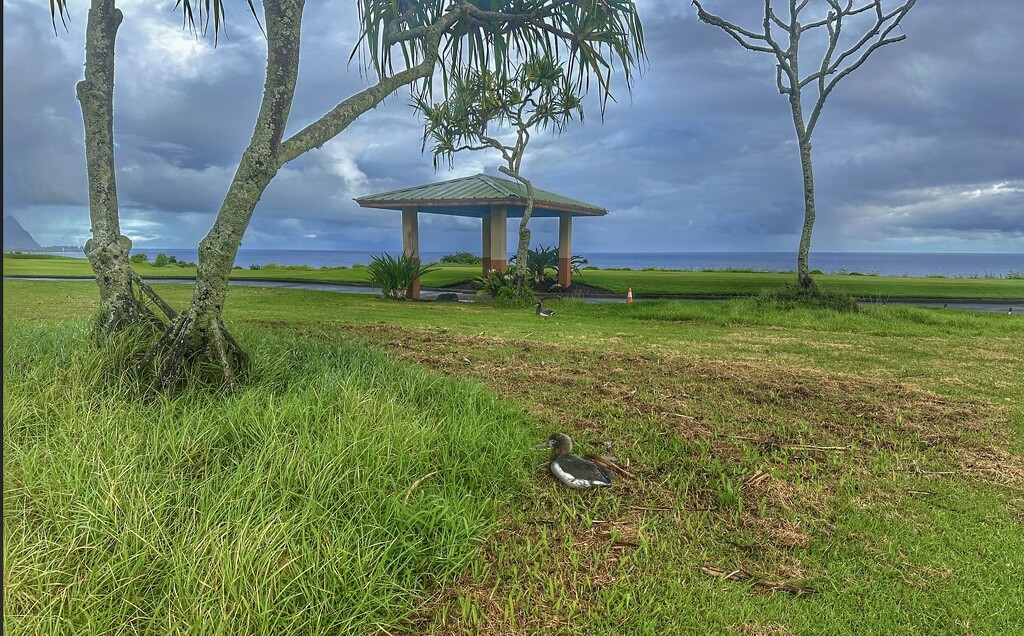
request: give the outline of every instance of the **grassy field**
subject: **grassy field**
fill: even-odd
[[[231,397],[193,391],[177,398],[133,399],[130,379],[108,376],[87,344],[87,324],[98,303],[93,282],[4,282],[4,552],[6,633],[763,634],[1010,634],[1024,622],[1024,349],[1022,316],[880,305],[854,314],[763,308],[750,300],[593,305],[570,300],[550,302],[555,318],[478,303],[397,303],[370,296],[281,289],[231,288],[225,318],[258,360],[249,388]],[[612,452],[629,473],[607,490],[579,493],[556,486],[533,447],[555,430],[572,434],[580,453]],[[176,307],[188,300],[187,285],[156,285]],[[747,582],[716,574],[749,572]]]
[[[646,270],[584,270],[573,280],[623,296],[631,288],[636,297],[677,296],[745,296],[757,294],[761,289],[781,286],[796,279],[793,273],[709,272]],[[824,287],[869,300],[883,300],[904,298],[1018,300],[1024,299],[1024,278],[927,278],[837,275],[816,275],[816,279]],[[366,285],[370,281],[365,267],[346,268],[262,267],[258,269],[235,269],[232,274],[234,280],[276,280]],[[41,276],[93,278],[88,261],[45,255],[5,255],[3,261],[3,276]],[[482,272],[475,266],[443,266],[423,277],[422,285],[428,288],[441,288],[469,283]],[[146,279],[173,278],[195,278],[195,268],[174,266],[155,267],[151,264],[140,264],[135,268]]]

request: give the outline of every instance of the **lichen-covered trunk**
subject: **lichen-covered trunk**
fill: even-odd
[[[528,251],[531,238],[531,231],[528,226],[535,203],[535,192],[532,182],[521,176],[517,171],[500,166],[500,171],[524,184],[527,190],[527,202],[519,226],[516,259],[516,276],[517,296],[521,297],[528,271]]]
[[[87,16],[85,78],[76,85],[76,93],[83,115],[92,237],[86,242],[85,251],[94,272],[100,295],[99,333],[101,337],[137,324],[149,324],[154,316],[137,301],[133,292],[133,272],[130,266],[129,255],[132,244],[129,238],[120,233],[114,158],[113,122],[114,59],[116,32],[124,16],[114,5],[114,0],[93,0]]]
[[[795,86],[790,95],[791,108],[797,137],[803,178],[804,209],[804,218],[798,250],[797,261],[797,274],[798,284],[804,288],[809,288],[814,284],[809,269],[809,251],[815,216],[814,182],[811,158],[811,145],[810,136],[804,123],[800,98],[800,91]]]
[[[532,184],[530,181],[523,179],[527,186],[527,204],[520,222],[518,234],[516,283],[517,285],[517,294],[521,297],[523,288],[528,272],[528,250],[531,239],[531,231],[528,226],[534,206],[534,192]]]
[[[213,227],[199,245],[197,277],[191,305],[220,318],[230,273],[244,234],[257,204],[266,188],[277,173],[280,166],[278,154],[294,95],[298,70],[301,22],[303,2],[294,0],[267,0],[264,4],[267,25],[268,59],[263,98],[251,141],[243,154]]]
[[[199,246],[196,282],[190,303],[155,348],[153,357],[162,360],[158,381],[162,388],[170,388],[178,384],[183,371],[194,370],[196,360],[207,360],[220,369],[225,383],[232,389],[247,360],[246,354],[223,325],[222,316],[231,270],[244,234],[262,194],[280,168],[279,151],[294,94],[298,68],[303,0],[265,0],[264,5],[268,45],[267,71],[262,102],[250,143],[244,152],[213,226]]]
[[[807,288],[813,285],[813,280],[810,275],[809,264],[809,252],[812,232],[815,219],[815,207],[813,170],[811,160],[811,147],[810,140],[805,137],[799,140],[801,162],[803,178],[805,212],[798,252],[797,263],[798,284],[802,287]]]
[[[205,362],[212,362],[220,371],[219,375],[229,388],[235,388],[238,373],[246,366],[247,354],[223,325],[222,316],[230,275],[238,249],[256,206],[267,186],[284,164],[334,138],[361,115],[374,107],[400,87],[430,76],[436,63],[441,35],[465,13],[467,4],[448,12],[425,31],[423,59],[419,64],[390,76],[342,101],[329,112],[288,139],[282,141],[294,93],[298,70],[301,23],[304,0],[263,0],[268,47],[267,70],[263,98],[251,141],[243,155],[212,229],[200,244],[196,283],[189,306],[174,322],[142,363],[158,362],[157,385],[167,390],[178,385],[182,375],[203,372]]]

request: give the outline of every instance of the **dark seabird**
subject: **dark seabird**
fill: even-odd
[[[548,318],[556,313],[552,310],[543,309],[541,303],[537,302],[535,305],[537,315],[544,318]]]
[[[537,446],[537,449],[552,447],[552,455],[549,465],[551,473],[566,486],[575,489],[586,489],[597,486],[602,487],[610,486],[612,482],[611,473],[605,468],[594,462],[572,454],[572,442],[569,436],[561,433],[555,433],[545,442]]]

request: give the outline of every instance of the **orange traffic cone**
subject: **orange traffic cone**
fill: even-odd
[[[633,295],[632,290],[633,289],[629,288],[627,293],[626,304],[633,303]]]

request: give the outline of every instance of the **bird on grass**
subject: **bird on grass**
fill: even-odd
[[[555,312],[552,310],[543,309],[541,303],[537,302],[535,305],[537,315],[543,318],[547,318],[553,316]]]
[[[588,489],[594,487],[606,487],[611,485],[612,479],[610,471],[591,460],[582,458],[572,454],[572,441],[569,436],[561,433],[554,433],[546,441],[534,448],[539,449],[551,447],[552,451],[549,467],[552,474],[567,487],[575,489]]]

